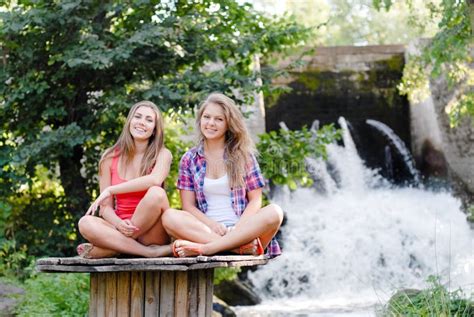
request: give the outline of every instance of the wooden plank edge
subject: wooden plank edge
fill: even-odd
[[[77,265],[73,266],[69,265],[36,265],[37,270],[41,272],[71,273],[113,272],[134,271],[187,271],[189,266],[181,265],[128,265],[114,266],[116,265],[108,266],[85,266]]]
[[[62,264],[63,265],[110,265],[115,264],[119,265],[124,264],[146,264],[167,265],[186,264],[190,264],[197,263],[196,258],[175,258],[171,257],[153,258],[111,258],[91,259],[87,259],[78,256],[74,257],[68,257],[46,258],[37,259],[36,263],[42,265]]]
[[[228,263],[228,267],[236,267],[251,266],[266,265],[269,261],[266,259],[262,259],[260,260],[251,260],[247,261],[231,262]]]
[[[265,255],[254,256],[250,255],[216,255],[214,256],[197,256],[196,259],[199,262],[228,262],[243,261],[256,260],[260,260],[264,259],[269,260],[270,258],[269,256]]]

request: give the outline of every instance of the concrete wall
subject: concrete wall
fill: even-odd
[[[293,89],[274,98],[267,98],[266,103],[266,120],[267,130],[279,129],[279,122],[283,120],[290,129],[299,129],[305,125],[309,127],[315,119],[323,125],[337,122],[339,117],[343,116],[350,125],[352,135],[357,146],[359,153],[369,167],[383,169],[382,173],[396,182],[402,182],[411,177],[399,152],[388,144],[387,138],[366,123],[366,119],[373,119],[383,123],[390,127],[405,143],[409,148],[410,144],[409,107],[406,97],[400,95],[396,87],[401,80],[404,64],[404,46],[398,45],[374,46],[356,47],[352,46],[336,47],[317,47],[313,55],[303,57],[304,65],[290,72],[290,76],[280,78],[274,83],[287,85]],[[387,164],[387,157],[392,159],[391,169],[384,169]],[[292,60],[286,60],[281,66],[288,65]],[[390,157],[386,147],[390,147]]]
[[[445,110],[457,95],[457,88],[449,89],[448,85],[444,79],[441,78],[430,82],[431,97],[420,103],[410,105],[413,154],[418,161],[426,160],[426,153],[423,153],[423,148],[427,142],[431,144],[433,153],[439,151],[444,157],[446,166],[451,177],[455,180],[460,180],[467,188],[472,193],[474,193],[474,125],[471,119],[466,117],[458,127],[450,127],[449,118]],[[411,54],[417,54],[421,42],[413,42],[407,48],[407,54],[406,58],[409,59]],[[444,159],[438,156],[437,160]]]
[[[370,71],[372,63],[389,59],[395,55],[404,54],[405,50],[405,45],[374,45],[370,46],[346,46],[324,47],[316,47],[313,55],[309,56],[305,56],[301,59],[306,64],[299,69],[296,69],[297,72],[302,71],[316,69],[320,71],[330,71],[337,72],[349,70],[352,71]],[[292,62],[294,58],[289,58],[280,63],[281,66],[287,66]],[[282,77],[277,82],[283,83],[292,81],[291,77],[289,78]]]
[[[366,118],[380,120],[389,125],[405,142],[410,143],[408,120],[408,104],[406,98],[400,96],[396,87],[400,80],[404,65],[404,47],[400,45],[390,45],[386,46],[374,46],[356,47],[352,46],[332,47],[316,47],[314,55],[303,57],[304,66],[290,71],[289,76],[278,78],[273,83],[277,85],[287,85],[293,89],[288,93],[284,93],[277,98],[265,100],[267,130],[279,129],[279,121],[284,121],[290,129],[298,129],[305,125],[310,126],[313,120],[317,119],[322,124],[336,122],[339,116],[343,116],[352,123],[361,122],[365,124]],[[284,67],[293,62],[289,59],[279,65]]]
[[[446,106],[450,103],[456,94],[455,90],[449,90],[447,83],[443,80],[431,81],[431,92],[432,90],[434,108],[441,135],[441,144],[443,152],[445,156],[451,172],[465,184],[471,193],[474,193],[474,124],[471,119],[466,117],[457,127],[450,127],[449,119],[445,110]]]

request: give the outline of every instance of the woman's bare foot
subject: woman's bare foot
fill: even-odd
[[[115,251],[98,247],[90,243],[82,243],[77,246],[76,250],[79,256],[79,257],[87,259],[109,258],[117,256],[119,253]]]
[[[238,248],[231,250],[231,252],[242,255],[255,255],[257,251],[257,239],[254,239],[254,240],[246,244],[241,246]]]
[[[150,245],[147,247],[149,252],[150,253],[145,256],[149,258],[153,258],[169,256],[172,254],[172,246],[171,244],[169,245]]]
[[[256,238],[250,242],[237,248],[232,250],[234,253],[242,255],[262,255],[264,252],[261,242],[259,238]]]
[[[202,249],[203,245],[203,244],[196,243],[185,240],[181,240],[179,239],[174,242],[172,246],[172,252],[175,257],[192,257],[200,255],[204,254],[203,253]]]

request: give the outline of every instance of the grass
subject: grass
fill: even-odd
[[[424,290],[415,290],[411,289],[401,290],[395,293],[391,298],[383,311],[382,316],[411,316],[415,317],[442,316],[469,317],[474,316],[474,308],[473,293],[468,299],[461,289],[450,291],[440,283],[439,277],[434,276],[430,276],[428,280],[430,287]]]
[[[89,276],[87,273],[79,274],[42,273],[36,275],[25,281],[25,294],[21,299],[16,309],[17,316],[86,316],[88,311],[89,297]]]

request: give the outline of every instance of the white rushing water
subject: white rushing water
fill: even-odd
[[[391,144],[395,147],[402,157],[406,167],[417,183],[421,179],[418,171],[415,166],[415,163],[408,149],[404,143],[392,129],[385,124],[381,122],[374,120],[369,119],[365,121],[368,125],[372,126],[378,130],[387,137]]]
[[[236,307],[238,316],[371,316],[375,314],[374,307],[385,303],[396,290],[407,288],[425,288],[429,286],[426,281],[429,275],[439,275],[451,290],[460,287],[468,294],[474,290],[474,235],[466,220],[466,216],[461,210],[461,203],[448,192],[438,192],[417,188],[398,188],[391,186],[374,171],[366,168],[359,157],[346,128],[343,140],[347,147],[332,145],[328,146],[328,165],[318,160],[310,160],[315,173],[325,170],[321,177],[326,190],[299,189],[291,193],[282,189],[272,199],[284,209],[287,222],[282,229],[283,254],[248,276],[263,299],[263,304],[251,307]],[[327,181],[328,175],[332,175],[334,182]]]

